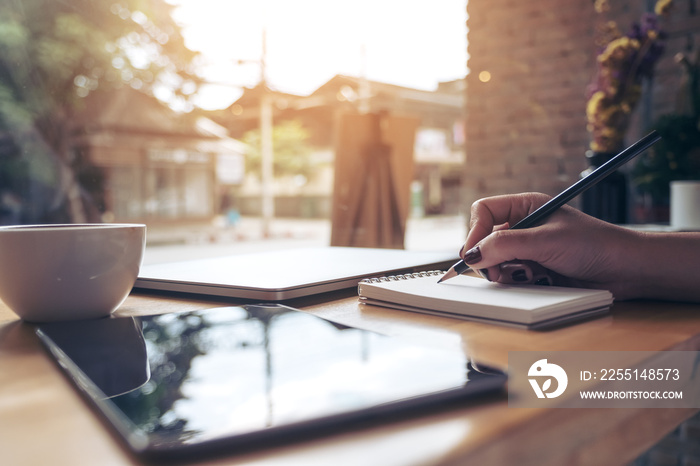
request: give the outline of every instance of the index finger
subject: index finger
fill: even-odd
[[[523,193],[490,197],[478,200],[471,207],[470,225],[464,250],[470,249],[480,241],[491,233],[500,225],[507,224],[511,225],[522,219],[538,208],[550,199],[548,195],[537,193]]]

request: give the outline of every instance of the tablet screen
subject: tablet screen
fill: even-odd
[[[347,327],[280,304],[229,307],[135,318],[113,318],[39,325],[38,335],[69,376],[136,453],[160,457],[205,453],[268,444],[277,439],[318,434],[359,421],[378,420],[397,412],[430,404],[460,399],[502,389],[506,377],[498,371],[477,371],[462,351],[423,346],[363,330]]]

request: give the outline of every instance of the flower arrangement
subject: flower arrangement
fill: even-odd
[[[592,136],[590,149],[597,152],[616,152],[624,146],[623,140],[633,111],[640,99],[643,80],[652,76],[654,67],[664,50],[665,35],[659,25],[659,17],[668,14],[674,0],[658,0],[653,13],[645,13],[639,23],[634,23],[626,34],[622,34],[614,21],[607,21],[603,26],[599,43],[600,50],[597,57],[597,73],[588,91],[588,100],[586,110],[588,129]],[[595,0],[596,13],[603,14],[609,10],[608,0]]]

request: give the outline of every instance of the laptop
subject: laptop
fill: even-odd
[[[225,256],[221,257],[142,266],[134,288],[179,292],[267,301],[279,301],[343,289],[356,287],[361,279],[431,270],[446,270],[459,259],[454,251],[413,251],[390,249],[339,247],[318,247]]]

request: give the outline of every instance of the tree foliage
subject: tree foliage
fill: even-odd
[[[298,120],[288,120],[274,126],[272,132],[274,159],[273,170],[275,176],[280,177],[287,176],[302,175],[308,178],[313,171],[313,165],[310,157],[312,152],[308,140],[310,136],[308,131]],[[244,134],[243,141],[248,144],[249,148],[246,159],[246,172],[261,174],[260,132],[257,128]]]
[[[15,114],[36,119],[51,114],[65,106],[74,105],[78,98],[98,89],[107,90],[127,84],[139,89],[150,90],[159,85],[171,89],[174,95],[184,96],[198,82],[192,66],[196,54],[186,48],[179,29],[170,16],[171,6],[161,0],[120,0],[114,3],[101,0],[6,0],[0,4],[0,87],[3,105],[19,106],[23,111]],[[9,114],[3,112],[3,127],[7,129]]]
[[[196,91],[198,80],[194,70],[197,55],[186,48],[179,28],[170,15],[172,6],[161,0],[3,0],[0,4],[0,223],[37,221],[44,222],[76,220],[75,203],[67,214],[54,215],[76,200],[79,195],[73,170],[76,160],[72,160],[68,145],[71,117],[87,95],[94,92],[108,92],[126,84],[148,93],[156,91],[182,106],[188,96]]]

